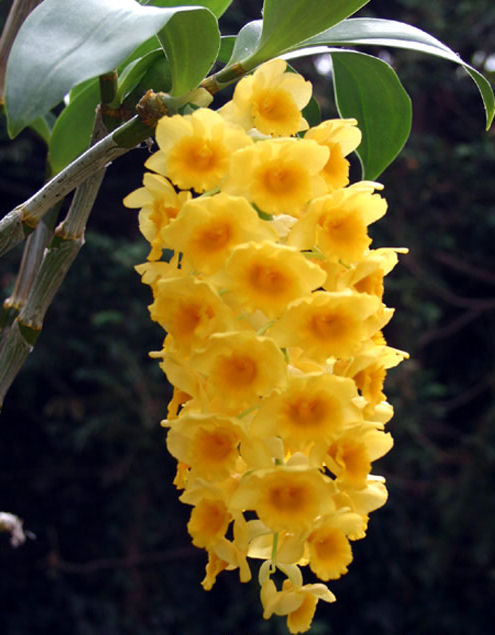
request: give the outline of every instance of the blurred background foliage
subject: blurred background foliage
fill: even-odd
[[[223,573],[209,594],[200,587],[205,559],[203,552],[192,547],[186,531],[188,508],[179,503],[173,486],[174,462],[166,453],[160,421],[170,394],[163,375],[147,352],[160,347],[162,332],[148,318],[149,289],[141,285],[132,266],[145,260],[147,248],[138,233],[135,213],[123,208],[120,200],[140,183],[147,148],[132,151],[111,167],[91,218],[84,247],[51,308],[36,347],[6,399],[0,422],[0,509],[18,514],[37,537],[14,551],[0,534],[0,630],[4,635],[88,634],[107,635],[277,635],[286,632],[282,618],[262,621],[257,582],[241,586],[235,573]],[[386,476],[390,493],[389,504],[372,515],[367,539],[354,544],[355,560],[348,575],[330,585],[339,602],[318,608],[311,635],[357,635],[368,631],[380,635],[486,635],[492,632],[495,615],[495,470],[495,254],[495,133],[484,133],[482,105],[469,77],[448,63],[397,50],[380,52],[395,68],[414,101],[414,131],[403,153],[382,176],[390,213],[372,230],[376,245],[409,246],[410,252],[388,279],[386,302],[398,310],[385,335],[391,345],[411,351],[411,360],[389,374],[387,393],[397,412],[391,426],[396,443],[392,452],[378,463],[375,471]],[[395,0],[374,0],[359,14],[403,20],[432,33],[493,79],[495,72],[495,6],[492,0]],[[29,130],[10,143],[2,126],[0,144],[0,179],[2,214],[37,190],[44,178],[44,146]],[[312,80],[325,117],[334,115],[326,59],[305,58],[294,66]],[[261,1],[236,1],[223,19],[223,34],[234,33],[248,20],[259,17]],[[0,285],[3,297],[9,294],[21,252],[19,248],[0,264]],[[11,3],[3,2],[0,9],[3,20]]]

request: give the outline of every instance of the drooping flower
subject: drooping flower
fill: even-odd
[[[169,181],[165,178],[157,174],[145,173],[143,177],[143,187],[136,190],[125,197],[123,204],[130,208],[141,208],[139,215],[139,228],[144,237],[150,242],[152,248],[148,260],[157,260],[161,257],[164,246],[162,232],[171,220],[175,218],[182,207],[191,197],[190,192],[181,192],[177,193]]]
[[[308,207],[304,215],[293,227],[288,238],[288,243],[303,249],[310,249],[316,246],[331,261],[339,260],[349,263],[355,262],[361,258],[371,242],[367,232],[368,225],[377,220],[385,214],[387,207],[386,201],[378,195],[373,193],[372,188],[363,186],[362,188],[354,187],[339,189],[325,196],[313,200]]]
[[[391,435],[375,428],[372,424],[364,424],[346,431],[341,437],[331,444],[327,452],[326,459],[328,468],[336,477],[341,488],[361,489],[365,487],[367,478],[371,470],[371,463],[388,452],[393,444]]]
[[[358,396],[354,382],[325,373],[302,374],[290,376],[286,390],[275,392],[264,400],[250,427],[250,433],[254,435],[274,435],[283,438],[286,449],[292,452],[302,451],[312,444],[324,448],[337,438],[347,425],[353,424],[362,420],[362,414],[352,401]]]
[[[197,413],[189,413],[180,417],[173,422],[167,436],[167,447],[170,453],[178,460],[191,466],[190,478],[198,477],[214,481],[219,481],[226,478],[235,471],[239,458],[238,448],[239,444],[244,437],[244,433],[237,420],[214,414],[210,415]]]
[[[282,387],[287,383],[287,370],[284,356],[271,338],[259,336],[249,331],[231,331],[224,333],[217,333],[210,336],[208,346],[191,358],[191,364],[204,378],[204,390],[212,409],[225,413],[240,413],[246,408],[256,402],[258,398],[268,394],[274,389]]]
[[[309,551],[310,553],[309,564],[311,569],[319,579],[326,581],[333,579],[338,579],[348,571],[348,566],[353,560],[352,550],[349,541],[342,529],[333,526],[330,523],[325,525],[321,525],[312,532],[308,538]]]
[[[322,171],[322,175],[326,182],[329,190],[345,187],[349,182],[349,161],[344,158],[358,147],[361,141],[361,131],[356,127],[358,122],[354,119],[335,119],[325,121],[307,131],[304,138],[314,140],[324,146],[328,147],[330,154],[328,159]]]
[[[253,240],[276,239],[276,234],[269,224],[261,220],[256,212],[244,198],[231,196],[222,192],[213,196],[194,199],[185,205],[177,219],[166,228],[162,234],[165,243],[183,254],[194,270],[207,274],[213,273],[222,267],[235,246]]]
[[[356,354],[368,335],[366,319],[379,309],[379,301],[375,296],[346,292],[332,292],[316,291],[310,296],[292,302],[280,319],[268,332],[281,347],[298,347],[303,349],[307,355],[316,360],[323,361],[330,357],[348,357]]]
[[[162,279],[157,284],[157,290],[154,302],[149,306],[151,318],[160,324],[169,334],[173,339],[174,348],[186,355],[190,354],[192,350],[204,347],[209,336],[213,333],[227,329],[234,324],[234,317],[213,288],[207,282],[191,277],[184,278],[176,277]]]
[[[222,499],[217,500],[208,498],[199,501],[197,505],[193,507],[187,527],[192,539],[193,544],[198,547],[209,548],[225,535],[232,518],[227,509]]]
[[[217,187],[228,170],[231,154],[236,150],[252,143],[251,139],[242,129],[228,125],[215,111],[204,108],[200,108],[189,115],[177,115],[161,118],[156,127],[156,139],[160,150],[151,156],[145,164],[148,168],[166,176],[181,189],[192,189],[200,193]]]
[[[222,186],[223,191],[240,196],[244,196],[267,214],[288,214],[294,216],[299,216],[304,206],[312,199],[325,193],[326,187],[324,180],[319,174],[328,158],[329,150],[311,140],[292,139],[274,140],[264,141],[237,151],[232,157],[228,174]]]
[[[309,531],[316,517],[334,510],[334,505],[332,496],[335,490],[332,481],[317,469],[304,466],[277,466],[271,469],[256,471],[245,477],[232,497],[231,504],[234,508],[254,510],[262,522],[274,532],[283,531],[298,534]]]
[[[290,136],[308,128],[308,124],[300,112],[308,103],[311,97],[312,85],[300,75],[286,71],[287,63],[279,59],[270,61],[262,65],[251,75],[243,78],[237,83],[232,100],[218,111],[226,120],[242,126],[247,130],[256,127],[261,133],[277,136]]]
[[[233,249],[224,269],[224,275],[219,279],[220,283],[228,292],[233,293],[237,302],[248,311],[260,310],[269,318],[276,317],[282,314],[288,304],[293,300],[308,295],[323,283],[325,276],[321,269],[310,262],[296,249],[270,241],[251,242],[240,245]]]
[[[261,587],[261,599],[264,610],[263,617],[268,620],[273,614],[287,616],[287,625],[290,633],[295,634],[305,632],[310,628],[316,609],[318,601],[333,602],[337,599],[324,584],[311,584],[296,586],[288,579],[284,581],[281,592],[277,590],[272,580],[268,579]]]

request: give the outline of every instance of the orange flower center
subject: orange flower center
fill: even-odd
[[[218,430],[214,431],[200,430],[198,438],[198,442],[202,455],[208,458],[208,462],[220,462],[227,458],[231,453],[233,449],[233,445],[234,437],[226,431]]]
[[[234,387],[241,388],[248,386],[253,383],[257,375],[257,364],[252,358],[235,354],[231,356],[223,359],[223,373],[227,382]]]
[[[274,508],[281,512],[300,509],[305,504],[306,498],[306,488],[295,484],[284,484],[272,487],[269,493],[269,499]]]
[[[312,316],[310,320],[310,329],[316,337],[323,340],[334,339],[340,339],[349,330],[343,317],[342,316],[333,312],[327,312],[325,313],[318,313]]]
[[[276,93],[270,91],[266,91],[257,101],[254,106],[260,116],[270,120],[277,121],[286,118],[292,114],[290,106],[293,104],[290,95],[285,91],[279,91]]]
[[[174,321],[175,330],[176,334],[182,334],[182,336],[191,336],[203,319],[211,319],[216,315],[212,307],[199,304],[195,302],[183,303],[178,310]]]
[[[278,163],[272,162],[274,163],[269,164],[264,171],[263,178],[264,184],[266,188],[270,193],[278,195],[282,194],[286,195],[290,192],[296,190],[298,186],[300,169],[295,166],[285,165],[287,166],[280,167]]]
[[[327,404],[319,397],[318,396],[311,398],[305,398],[303,397],[289,404],[287,408],[287,413],[290,420],[298,426],[305,427],[317,427],[324,421],[327,414]]]
[[[161,232],[161,229],[167,225],[171,219],[175,219],[179,211],[179,208],[168,206],[158,199],[153,202],[153,210],[150,216],[150,220],[152,221],[156,228],[157,233]]]
[[[384,289],[383,278],[383,271],[378,270],[365,277],[358,281],[354,286],[355,290],[361,293],[367,293],[371,295],[375,295],[380,298],[383,296]]]
[[[286,291],[288,284],[287,278],[281,270],[270,265],[254,264],[251,268],[249,274],[249,281],[252,286],[258,290],[270,294],[278,294]]]
[[[210,251],[215,251],[224,248],[228,243],[232,234],[232,229],[230,225],[224,222],[210,225],[209,227],[205,228],[200,237],[201,246]]]
[[[190,156],[190,162],[193,163],[196,168],[200,170],[205,170],[209,169],[214,159],[214,153],[212,149],[207,142],[203,142],[192,149]]]

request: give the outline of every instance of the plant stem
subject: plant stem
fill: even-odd
[[[0,359],[2,360],[0,366],[0,409],[5,394],[22,366],[27,356],[32,349],[32,346],[20,331],[19,324],[17,318],[6,332],[3,335],[0,341]]]
[[[7,391],[14,380],[40,333],[47,310],[84,242],[84,229],[106,169],[103,169],[77,188],[66,219],[57,229],[51,243],[44,253],[44,257],[26,301],[10,327],[4,334],[0,343],[0,406]]]
[[[107,167],[103,167],[77,187],[66,218],[57,228],[49,246],[42,251],[42,259],[38,261],[38,253],[31,256],[25,252],[25,274],[22,274],[22,265],[18,278],[26,283],[23,287],[28,298],[23,297],[18,306],[7,306],[7,317],[12,323],[4,333],[0,343],[0,405],[7,391],[17,375],[40,333],[45,315],[54,297],[84,242],[84,233],[87,220],[92,209]],[[96,117],[91,143],[105,133],[99,112]],[[45,223],[41,221],[35,235]],[[14,316],[17,309],[18,315]]]
[[[176,99],[164,93],[155,93],[149,90],[136,107],[138,114],[117,128],[83,153],[47,183],[29,199],[15,208],[0,220],[0,256],[22,241],[36,226],[45,213],[65,196],[95,173],[104,168],[114,160],[152,135],[157,122],[162,116],[176,111],[183,103],[184,98]]]
[[[237,63],[232,66],[224,68],[212,75],[206,78],[202,81],[201,86],[213,95],[214,95],[225,87],[238,80],[253,68],[245,68],[239,63]]]
[[[89,149],[49,181],[29,199],[15,208],[0,220],[0,256],[23,240],[36,226],[48,209],[54,206],[76,187],[96,172],[102,169],[114,160],[145,139],[153,133],[153,129],[140,121],[139,117],[135,116]]]
[[[4,301],[2,309],[0,311],[0,329],[4,328],[9,325],[17,315],[26,301],[35,278],[39,270],[43,257],[44,251],[53,236],[53,231],[58,212],[58,208],[52,208],[41,221],[34,232],[28,236],[23,252],[21,262],[13,291],[9,297]]]

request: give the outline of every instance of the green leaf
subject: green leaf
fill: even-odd
[[[219,43],[218,25],[215,16],[205,7],[186,7],[164,8],[140,5],[133,0],[44,0],[28,17],[22,26],[15,41],[8,61],[5,98],[10,136],[18,134],[26,125],[52,108],[78,83],[114,69],[123,61],[143,42],[160,33],[171,66],[175,95],[196,87],[216,59]]]
[[[337,107],[341,118],[356,118],[363,135],[362,141],[357,150],[362,166],[364,179],[375,180],[394,159],[403,147],[410,133],[412,114],[410,99],[399,80],[395,72],[387,63],[373,56],[351,51],[332,52],[334,87]]]
[[[169,62],[172,79],[172,85],[171,94],[177,96],[184,94],[198,85],[216,60],[220,44],[220,35],[216,18],[204,9],[204,13],[193,11],[186,11],[173,17],[163,29],[156,34],[165,50]]]
[[[321,123],[321,110],[319,105],[315,98],[312,96],[309,102],[306,107],[302,110],[302,114],[308,123],[309,127],[315,127]]]
[[[194,0],[139,0],[141,4],[163,7],[176,7],[180,3],[181,6],[189,5],[202,6],[208,8],[217,18],[221,16],[232,3],[234,0],[204,0],[201,2]]]
[[[54,122],[54,117],[50,114],[52,113],[48,113],[41,117],[40,117],[32,122],[29,127],[39,135],[48,146],[51,135]]]
[[[228,67],[240,61],[251,57],[256,50],[262,31],[262,20],[256,20],[248,23],[240,30],[236,38],[231,57],[228,62]]]
[[[118,67],[118,72],[121,73],[125,67],[129,65],[131,62],[136,60],[144,56],[148,53],[157,50],[162,49],[160,42],[156,36],[153,36],[138,46]]]
[[[170,67],[166,58],[162,53],[148,68],[134,91],[135,95],[132,96],[136,97],[138,101],[146,91],[150,89],[157,91],[162,91],[169,92],[171,85],[171,80]]]
[[[134,89],[143,77],[151,65],[158,59],[164,58],[163,50],[159,48],[147,54],[140,58],[133,61],[125,67],[118,79],[117,90],[114,101],[112,104],[113,107],[118,107],[129,93]]]
[[[370,0],[265,0],[263,7],[263,26],[261,35],[253,61],[258,64],[293,48],[299,43],[329,28],[355,12]]]
[[[97,79],[93,77],[78,84],[72,88],[68,96],[68,101],[66,96],[64,100],[70,104],[81,92],[82,92],[89,86],[95,84],[97,81]]]
[[[58,118],[53,129],[49,145],[49,158],[52,174],[56,174],[88,148],[95,118],[95,110],[100,98],[98,79],[94,79],[85,89],[78,94],[62,112]]]
[[[221,63],[226,64],[231,57],[236,40],[236,36],[221,36],[220,47],[217,58],[217,62]]]
[[[429,34],[411,25],[396,21],[382,19],[364,18],[354,18],[346,20],[322,33],[307,40],[300,46],[339,45],[358,45],[402,48],[424,53],[448,60],[462,66],[469,74],[476,84],[481,94],[485,108],[487,131],[492,124],[495,112],[495,98],[491,85],[482,74],[462,60],[457,54],[444,44]]]

